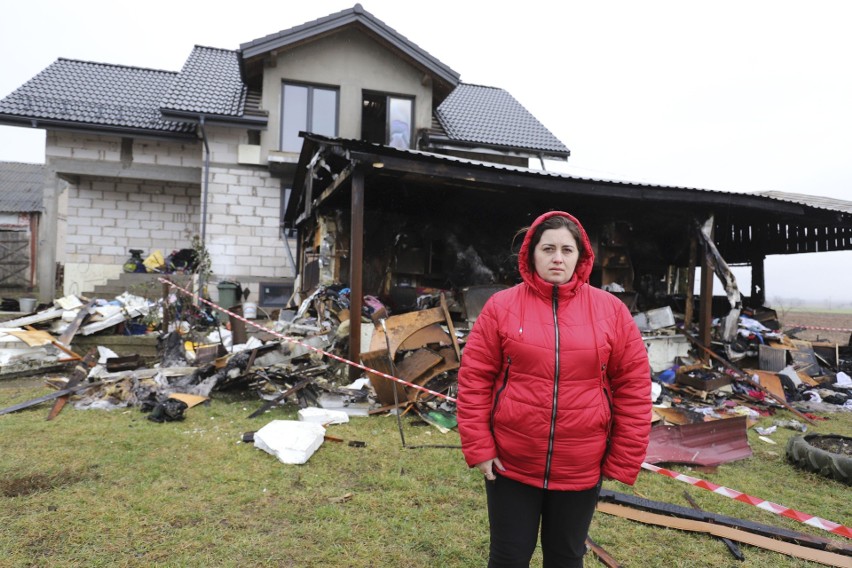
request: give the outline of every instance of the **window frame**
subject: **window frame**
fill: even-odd
[[[408,145],[405,149],[412,149],[414,144],[416,96],[412,95],[406,95],[381,91],[363,89],[361,95],[362,107],[365,100],[369,97],[375,98],[379,96],[384,98],[385,104],[385,108],[384,127],[385,131],[383,145],[390,146],[391,136],[391,100],[394,99],[410,102],[410,109],[408,139]],[[362,111],[361,137],[359,138],[364,139],[364,135],[363,112]]]
[[[281,80],[281,95],[279,125],[279,138],[278,147],[280,151],[298,153],[301,149],[285,149],[285,107],[287,103],[287,98],[284,93],[287,87],[299,87],[307,89],[307,99],[305,113],[305,126],[304,131],[313,133],[314,90],[317,90],[333,92],[335,97],[334,104],[334,132],[328,136],[338,137],[340,122],[340,87],[335,85],[331,85],[293,81],[287,80]],[[329,135],[323,133],[316,134]]]

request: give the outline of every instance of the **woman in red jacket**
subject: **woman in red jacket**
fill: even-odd
[[[587,534],[603,477],[633,485],[644,458],[650,429],[650,370],[644,343],[628,309],[618,298],[587,283],[595,260],[587,234],[577,220],[566,212],[554,211],[539,216],[527,231],[517,260],[523,283],[493,295],[483,308],[466,343],[459,372],[458,423],[464,457],[469,466],[478,468],[485,476],[490,528],[489,567],[528,567],[540,530],[544,568],[582,566]]]

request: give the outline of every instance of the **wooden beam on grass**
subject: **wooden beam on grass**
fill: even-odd
[[[812,561],[839,568],[850,568],[850,557],[825,550],[816,549],[756,534],[746,531],[709,522],[669,516],[636,509],[607,502],[598,502],[597,510],[604,513],[648,524],[693,532],[698,532],[726,538],[783,554],[796,558]]]

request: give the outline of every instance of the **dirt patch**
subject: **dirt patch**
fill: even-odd
[[[40,473],[16,476],[11,476],[0,479],[0,495],[7,497],[16,497],[28,495],[43,491],[49,491],[61,487],[71,485],[92,479],[97,479],[100,475],[91,470],[79,471],[64,470],[51,474]]]

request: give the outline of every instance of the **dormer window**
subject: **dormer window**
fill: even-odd
[[[301,130],[326,136],[337,136],[338,122],[338,89],[332,87],[289,83],[285,82],[282,87],[282,105],[281,144],[280,149],[285,152],[301,152],[302,140],[298,134]]]
[[[361,139],[370,142],[386,145],[400,149],[410,149],[413,129],[413,98],[396,96],[379,93],[365,92],[363,96],[362,109],[362,128]]]

